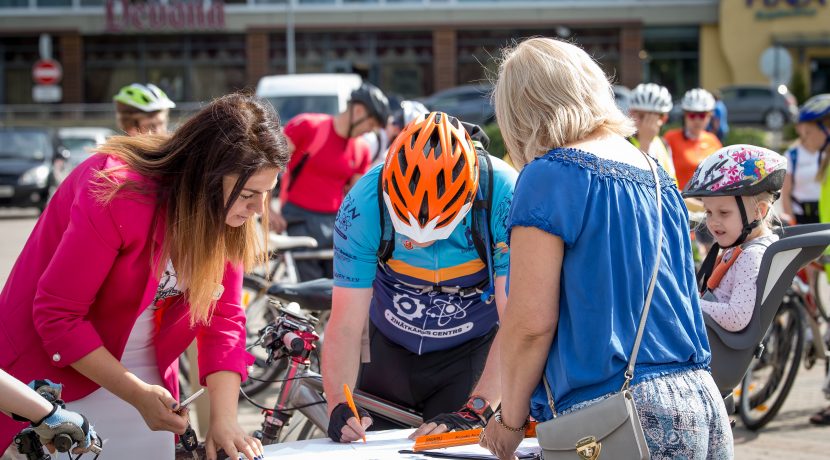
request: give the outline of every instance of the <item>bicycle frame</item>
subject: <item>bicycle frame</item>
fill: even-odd
[[[254,434],[266,445],[278,442],[283,428],[287,425],[295,410],[301,413],[320,430],[327,431],[329,418],[323,395],[324,390],[321,375],[310,370],[307,363],[299,363],[292,360],[272,412],[266,414],[262,426],[262,430]],[[353,393],[356,404],[373,414],[400,424],[413,427],[420,426],[424,421],[419,414],[364,392],[357,390]]]

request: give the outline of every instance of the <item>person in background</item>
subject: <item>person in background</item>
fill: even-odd
[[[145,84],[133,83],[122,88],[113,98],[115,106],[117,127],[127,135],[132,136],[140,134],[164,134],[168,132],[169,110],[176,106],[160,88],[150,83]]]
[[[819,200],[822,194],[822,161],[826,156],[826,142],[829,138],[822,118],[828,116],[823,112],[830,112],[830,94],[809,99],[800,109],[797,123],[795,127],[799,139],[783,154],[787,159],[787,172],[782,191],[782,220],[791,224],[816,223],[820,221],[819,210]]]
[[[521,172],[517,181],[508,224],[510,246],[509,293],[498,337],[500,344],[502,406],[487,425],[480,442],[501,460],[513,460],[530,416],[540,422],[584,408],[621,391],[657,255],[658,239],[663,241],[655,287],[630,388],[652,458],[691,458],[732,459],[733,441],[724,403],[708,369],[710,352],[695,284],[687,215],[682,198],[666,172],[625,139],[634,132],[633,123],[616,108],[608,78],[584,50],[565,42],[548,38],[532,38],[504,51],[494,95],[497,118],[508,151]],[[552,403],[542,382],[543,374],[552,387]],[[658,215],[657,192],[662,198],[662,212]],[[659,191],[653,173],[659,175]]]
[[[707,90],[696,88],[686,92],[681,103],[684,116],[683,121],[683,127],[671,130],[665,134],[665,138],[671,150],[678,182],[678,186],[682,191],[701,161],[723,146],[716,136],[705,130],[711,119],[715,104],[714,98]]]
[[[673,106],[671,96],[667,88],[653,83],[640,84],[633,90],[629,106],[629,114],[635,125],[636,133],[628,139],[633,145],[649,155],[654,159],[665,169],[677,185],[677,181],[671,152],[668,146],[660,136],[660,130],[668,119],[668,114]]]
[[[802,124],[801,131],[810,136],[815,136],[817,141],[821,139],[818,149],[821,160],[819,168],[819,179],[821,183],[821,192],[818,205],[820,223],[830,223],[830,174],[827,173],[830,166],[830,94],[822,94],[810,98],[802,107],[799,114],[799,124]],[[825,426],[830,425],[830,406],[817,412],[809,418],[810,423]],[[823,387],[823,391],[826,397],[830,398],[830,372],[826,375]],[[825,333],[824,341],[830,341],[830,328]],[[830,278],[830,265],[825,265],[825,271]]]
[[[364,83],[353,91],[345,111],[333,116],[325,114],[300,114],[291,119],[284,127],[284,132],[290,143],[291,159],[281,179],[279,197],[279,209],[273,207],[269,222],[271,230],[280,233],[284,231],[293,236],[312,236],[318,243],[318,249],[332,248],[335,215],[347,192],[368,169],[371,162],[371,151],[362,135],[386,127],[389,116],[389,107],[387,98],[380,89],[368,83]],[[331,278],[333,274],[332,261],[303,260],[296,262],[299,279],[303,281],[326,277]]]
[[[715,104],[712,115],[711,121],[707,127],[707,131],[714,133],[721,143],[724,142],[729,131],[728,118],[728,113],[727,108],[722,99],[720,91],[716,90],[711,93],[715,99]]]
[[[208,459],[215,460],[218,447],[235,459],[241,454],[250,460],[263,455],[260,441],[244,433],[237,421],[238,388],[254,358],[245,350],[245,314],[240,304],[243,272],[262,262],[264,251],[257,236],[255,215],[266,212],[265,204],[288,157],[287,143],[272,105],[248,95],[232,94],[211,102],[170,135],[119,136],[110,139],[98,152],[72,171],[53,196],[16,261],[0,295],[0,367],[19,380],[48,379],[66,385],[61,395],[70,410],[82,413],[106,429],[104,459],[174,459],[174,433],[182,434],[187,426],[187,411],[178,408],[178,356],[196,339],[200,380],[210,395],[210,420],[205,439]],[[22,427],[9,419],[0,419],[0,453]]]

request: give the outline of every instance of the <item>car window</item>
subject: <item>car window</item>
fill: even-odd
[[[746,89],[745,97],[755,99],[766,99],[771,97],[771,93],[770,90],[766,89],[750,88],[752,89]]]
[[[737,90],[735,89],[726,89],[722,90],[722,98],[725,99],[733,99],[737,97]]]
[[[71,138],[61,138],[61,144],[70,151],[69,162],[73,165],[77,165],[86,159],[91,155],[98,144],[94,138],[86,138],[75,137]]]
[[[317,96],[307,95],[298,95],[296,96],[288,96],[268,97],[267,99],[274,107],[278,113],[281,120],[286,121],[301,113],[321,113],[333,115],[339,113],[338,97],[334,95],[321,95]]]
[[[37,131],[19,131],[9,130],[7,131],[0,131],[0,158],[8,158],[40,160],[52,157],[52,148],[48,133]]]

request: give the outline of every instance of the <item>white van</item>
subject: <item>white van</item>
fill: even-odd
[[[256,91],[256,95],[268,100],[277,111],[283,124],[300,113],[324,113],[334,115],[345,110],[352,91],[360,86],[362,82],[361,76],[354,74],[294,74],[286,75],[266,76],[260,79]]]

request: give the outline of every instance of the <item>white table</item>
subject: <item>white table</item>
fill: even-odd
[[[265,460],[274,460],[386,460],[391,459],[424,460],[429,458],[418,454],[399,454],[400,450],[411,450],[415,442],[406,438],[414,429],[373,432],[367,433],[367,444],[360,441],[347,444],[334,443],[327,438],[292,442],[265,446]],[[490,454],[486,450],[476,445],[449,448],[440,450],[444,452]],[[523,441],[520,447],[531,447],[538,446],[537,439],[531,438]]]

